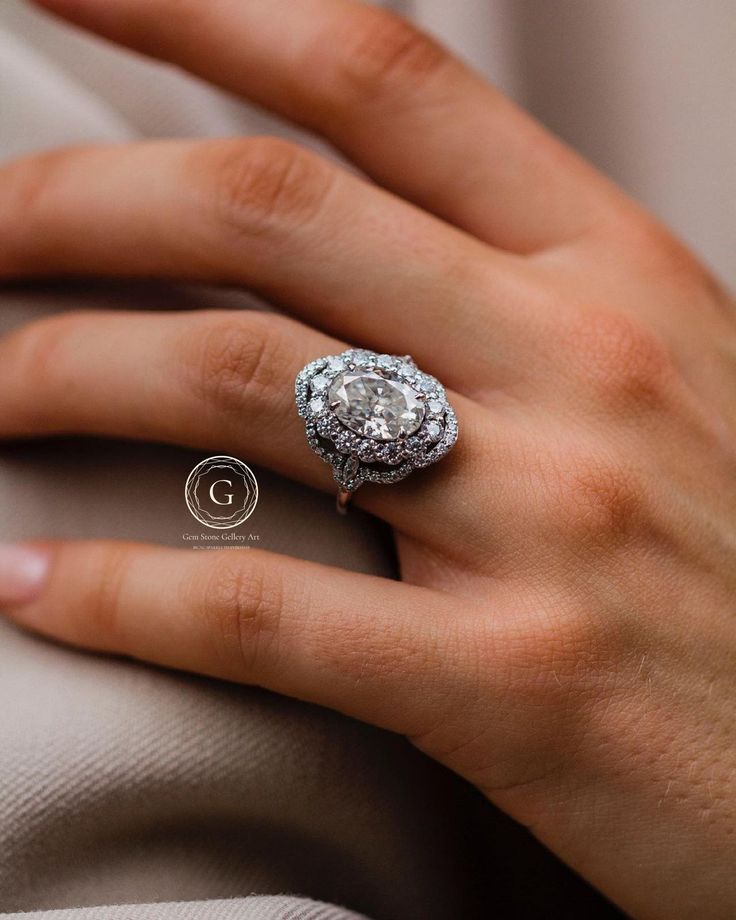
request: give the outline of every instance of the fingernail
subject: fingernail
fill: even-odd
[[[50,562],[49,554],[43,550],[14,544],[0,544],[0,605],[11,605],[24,604],[35,600],[42,591],[49,570]]]

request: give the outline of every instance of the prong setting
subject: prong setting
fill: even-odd
[[[307,440],[313,451],[332,467],[334,476],[341,489],[353,492],[365,481],[388,484],[400,481],[412,472],[438,461],[454,446],[458,435],[458,425],[454,411],[447,400],[444,388],[436,378],[419,370],[410,357],[385,354],[357,348],[347,350],[341,354],[319,358],[307,364],[297,376],[295,386],[297,410],[305,423]],[[336,390],[339,398],[332,398]]]

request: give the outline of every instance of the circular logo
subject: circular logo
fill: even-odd
[[[208,458],[197,464],[186,479],[185,498],[191,514],[204,526],[215,529],[230,529],[243,523],[254,512],[258,499],[258,486],[254,474],[246,464],[235,458],[223,455]]]

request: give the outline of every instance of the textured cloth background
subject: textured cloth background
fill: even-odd
[[[0,629],[0,901],[0,916],[71,920],[350,920],[349,908],[375,920],[613,917],[615,910],[467,786],[421,756],[403,740],[322,710],[262,692],[59,648],[1,624]],[[436,31],[674,225],[733,281],[734,202],[736,143],[733,103],[736,22],[729,0],[555,0],[419,0],[397,6]],[[63,27],[16,0],[4,0],[0,10],[0,158],[83,140],[123,141],[141,137],[270,133],[299,136],[285,125],[191,79]],[[182,533],[197,530],[182,501],[184,477],[203,455],[173,448],[70,440],[7,446],[0,453],[0,537],[103,536],[150,540],[182,547]],[[261,501],[248,525],[269,549],[390,576],[395,572],[389,534],[362,514],[336,519],[331,500],[259,470]],[[82,307],[169,309],[252,306],[245,293],[146,285],[15,286],[2,292],[0,332],[45,313]],[[346,907],[323,907],[308,898]]]
[[[137,905],[120,907],[110,907],[105,910],[106,920],[210,920],[214,915],[220,920],[362,920],[355,913],[328,905],[287,897],[264,896],[241,899],[221,900],[200,904],[184,903]],[[29,912],[22,915],[25,920],[98,920],[100,913],[98,908],[76,910],[72,909],[46,912]]]

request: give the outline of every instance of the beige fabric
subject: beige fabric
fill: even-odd
[[[297,895],[351,908],[377,920],[472,920],[476,917],[603,917],[614,914],[597,895],[465,785],[423,758],[402,740],[327,712],[262,692],[69,651],[0,625],[0,912],[47,920],[350,920],[345,909],[271,895]],[[558,128],[675,224],[728,273],[734,234],[732,203],[736,138],[731,101],[734,53],[729,2],[559,0],[555,3],[417,0],[403,8],[443,35],[505,88]],[[0,158],[70,142],[176,136],[295,131],[170,69],[143,60],[53,23],[17,0],[5,0],[0,8]],[[0,454],[0,537],[14,539],[41,535],[126,537],[183,546],[181,533],[196,530],[181,498],[185,476],[202,454],[162,447],[70,440],[5,447]],[[338,521],[330,500],[258,470],[262,501],[248,525],[269,549],[390,576],[395,570],[389,535],[378,523],[358,514]],[[15,287],[2,293],[0,332],[47,312],[93,306],[158,309],[252,305],[244,294],[140,285],[82,285]]]
[[[220,900],[202,904],[182,903],[141,905],[107,908],[105,915],[108,920],[210,920],[214,911],[219,920],[291,920],[360,920],[359,915],[335,907],[294,898],[265,896],[242,899]],[[24,920],[98,920],[100,913],[97,909],[32,912],[23,914]]]

